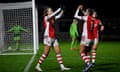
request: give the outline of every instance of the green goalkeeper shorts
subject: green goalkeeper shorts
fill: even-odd
[[[17,37],[14,37],[15,42],[16,40],[20,40],[20,36],[15,36]]]
[[[77,35],[75,34],[70,33],[70,36],[73,38],[77,38]]]

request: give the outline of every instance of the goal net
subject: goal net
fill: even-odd
[[[35,6],[31,6],[35,4],[32,4],[32,1],[30,2],[26,2],[14,3],[0,4],[0,54],[36,54],[36,52],[38,48],[39,47],[35,45],[38,45],[38,38],[37,34],[38,36],[37,20],[36,20],[37,18],[36,16],[37,12],[32,10],[37,10],[32,8],[35,8]],[[32,19],[35,18],[36,18],[36,19]],[[34,15],[35,17],[33,17]]]

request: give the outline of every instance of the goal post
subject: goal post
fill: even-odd
[[[38,53],[35,51],[37,51],[39,47],[38,48],[39,44],[39,43],[38,39],[39,41],[38,36],[38,16],[37,18],[38,15],[37,10],[35,6],[35,0],[32,0],[32,9],[33,21],[33,36],[34,34],[33,39],[35,40],[34,43],[34,54]]]
[[[36,54],[38,49],[39,49],[39,45],[38,30],[38,21],[37,8],[35,6],[35,1],[33,0],[31,1],[26,2],[10,3],[0,3],[0,54]]]

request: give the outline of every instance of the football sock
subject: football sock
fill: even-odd
[[[73,48],[74,44],[74,42],[76,41],[72,40],[71,45],[71,50]]]
[[[96,57],[96,50],[92,50],[92,63],[95,63]]]
[[[78,44],[77,39],[74,44],[74,48],[77,48],[77,42]]]
[[[19,47],[19,43],[17,41],[16,43],[16,49],[20,48]]]
[[[39,59],[38,63],[41,64],[42,64],[42,63],[47,56],[44,54],[42,54],[42,55]]]
[[[87,64],[90,64],[90,56],[86,56],[85,53],[81,53],[81,56],[85,63],[85,64],[89,65]]]
[[[61,54],[57,54],[56,56],[59,64],[63,64],[63,62]]]

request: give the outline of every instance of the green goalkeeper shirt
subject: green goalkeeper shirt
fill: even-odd
[[[15,34],[20,34],[22,30],[23,31],[28,32],[28,31],[19,25],[15,26],[8,30],[7,32],[13,32]]]
[[[70,33],[71,37],[77,37],[78,36],[77,25],[76,23],[72,23],[70,27]]]
[[[28,31],[19,25],[17,25],[13,27],[6,32],[13,32],[14,36],[13,40],[20,40],[20,33],[23,31],[28,32]]]

